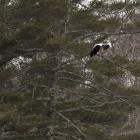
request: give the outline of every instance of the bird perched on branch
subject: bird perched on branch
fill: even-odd
[[[101,49],[106,50],[109,48],[112,48],[111,42],[110,41],[106,41],[104,42],[99,44],[95,44],[90,53],[90,57],[91,57],[97,54]]]

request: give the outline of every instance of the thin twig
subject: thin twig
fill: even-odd
[[[62,118],[72,125],[85,139],[88,140],[87,136],[83,133],[79,127],[74,124],[71,120],[66,117],[61,113],[52,108],[50,109],[55,112],[57,114]]]
[[[140,34],[140,31],[136,31],[134,32],[123,32],[109,33],[105,32],[97,33],[91,33],[84,35],[81,36],[73,40],[73,42],[74,42],[80,39],[84,39],[89,37],[101,35],[99,36],[109,36],[114,35],[112,36],[116,36],[120,35],[118,36],[123,35],[131,35]]]
[[[96,55],[102,58],[108,62],[116,66],[117,66],[126,71],[128,71],[128,69],[118,64],[116,64],[111,60],[102,55],[98,54]]]
[[[75,140],[81,140],[79,138],[70,134],[59,132],[54,132],[54,136],[55,135],[68,136],[69,136]]]
[[[31,105],[31,112],[33,109],[33,104],[35,93],[36,87],[35,85],[32,92]]]

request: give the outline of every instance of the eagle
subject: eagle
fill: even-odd
[[[90,53],[90,57],[94,56],[101,50],[99,49],[107,50],[108,48],[112,48],[111,42],[109,41],[107,41],[102,43],[96,44],[94,45]]]

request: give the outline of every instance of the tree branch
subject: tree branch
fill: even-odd
[[[53,111],[66,121],[72,125],[70,126],[73,126],[85,139],[88,140],[87,136],[83,133],[79,127],[74,124],[71,120],[66,117],[61,113],[52,108],[50,109]]]
[[[84,35],[81,36],[73,40],[73,42],[78,41],[80,39],[84,39],[90,37],[99,35],[102,36],[109,36],[114,35],[112,36],[116,36],[120,35],[118,36],[123,35],[131,35],[140,34],[140,31],[137,31],[133,32],[122,32],[110,33],[106,32],[96,33],[91,33]]]

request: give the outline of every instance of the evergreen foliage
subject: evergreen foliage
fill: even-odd
[[[136,79],[140,77],[140,65],[139,60],[130,60],[129,57],[119,55],[114,52],[121,51],[114,47],[110,52],[102,53],[96,56],[92,59],[88,56],[91,48],[95,44],[103,41],[107,39],[116,39],[111,33],[121,36],[120,34],[124,32],[125,37],[127,31],[132,32],[138,29],[136,25],[132,30],[126,28],[124,21],[128,21],[135,14],[135,9],[139,8],[137,1],[117,1],[109,2],[106,0],[96,1],[98,0],[92,0],[88,6],[84,5],[83,0],[17,0],[11,1],[1,0],[0,19],[0,64],[1,68],[0,75],[0,135],[1,139],[10,139],[41,140],[45,139],[52,140],[77,140],[123,140],[127,139],[134,140],[139,139],[139,135],[131,130],[131,134],[125,134],[125,130],[122,129],[128,118],[128,114],[139,108],[140,104],[139,93],[140,89],[136,89],[134,82],[130,83],[127,74]],[[17,68],[12,59],[19,57],[30,58],[32,62],[26,61],[20,62]]]

